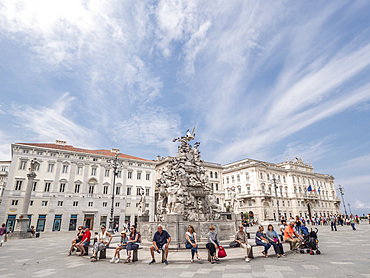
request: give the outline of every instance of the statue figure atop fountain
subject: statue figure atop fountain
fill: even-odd
[[[186,135],[172,140],[179,143],[177,156],[171,159],[167,170],[162,172],[156,184],[159,189],[159,195],[157,203],[157,207],[156,216],[159,221],[163,221],[166,214],[177,214],[182,216],[184,220],[195,221],[202,221],[219,219],[221,210],[220,206],[216,202],[216,197],[214,196],[200,155],[199,147],[200,143],[197,142],[192,146],[189,142],[195,138],[194,127],[191,133],[188,129]]]

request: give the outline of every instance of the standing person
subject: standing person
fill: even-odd
[[[6,225],[4,222],[0,228],[0,246],[2,246],[6,236],[7,236],[7,232]]]
[[[83,227],[84,226],[79,226],[78,229],[77,236],[73,241],[72,239],[72,243],[68,256],[72,256],[71,255],[74,250],[74,247],[78,247],[76,245],[80,243],[82,240],[84,234]]]
[[[350,224],[353,230],[356,230],[355,225],[355,219],[352,214],[350,217]]]
[[[165,254],[165,259],[164,263],[168,266],[167,256],[168,258],[168,247],[171,241],[171,237],[170,236],[166,230],[163,230],[163,228],[161,224],[158,225],[158,230],[154,235],[153,240],[153,244],[150,248],[150,252],[152,257],[152,261],[148,264],[155,264],[154,251],[160,253],[159,249],[166,253]]]
[[[91,232],[89,231],[89,227],[87,226],[85,226],[83,237],[81,241],[75,246],[81,251],[80,256],[83,256],[87,254],[85,250],[84,246],[86,246],[90,245]]]
[[[91,258],[92,259],[91,262],[93,262],[97,261],[97,253],[105,249],[110,243],[112,239],[112,235],[108,232],[106,230],[106,226],[104,225],[101,226],[101,232],[100,230],[98,242],[94,244],[93,249],[93,254]]]
[[[115,232],[118,232],[119,228],[119,224],[117,223],[116,222],[115,228]]]
[[[191,255],[192,257],[191,262],[194,262],[194,255],[196,254],[198,260],[202,260],[201,259],[198,253],[198,246],[197,242],[196,233],[194,227],[191,225],[189,225],[186,234],[186,243],[185,245],[187,249],[191,249]]]
[[[236,234],[234,240],[235,241],[239,243],[241,248],[244,248],[245,256],[245,261],[248,262],[250,261],[249,257],[250,249],[251,251],[251,246],[248,244],[247,239],[247,235],[243,228],[243,226],[239,226],[239,230]]]
[[[243,228],[245,233],[247,233],[247,231],[248,223],[246,219],[244,219],[242,223]]]
[[[131,251],[134,250],[138,249],[139,245],[138,246],[139,235],[136,229],[136,226],[134,225],[132,225],[130,229],[131,229],[131,231],[129,235],[129,240],[127,243],[127,258],[125,262],[125,263],[129,263],[130,261],[131,255]]]
[[[263,233],[264,229],[265,228],[261,225],[260,225],[256,234],[255,241],[257,245],[264,246],[265,249],[264,250],[262,253],[266,258],[268,258],[268,254],[267,256],[268,251],[271,246],[271,245],[268,240]]]
[[[269,243],[273,245],[275,252],[278,258],[282,255],[282,256],[286,256],[284,252],[282,244],[280,239],[278,235],[274,230],[273,225],[269,224],[268,227],[268,231],[266,232],[266,236],[269,241]]]
[[[301,231],[301,227],[302,223],[298,215],[297,214],[295,221],[295,226],[298,234],[299,233],[300,235]]]
[[[128,238],[125,231],[122,231],[121,233],[121,237],[120,242],[115,250],[115,253],[113,257],[110,261],[112,263],[119,263],[120,261],[120,251],[127,248],[127,244],[129,240],[129,236]]]
[[[206,244],[206,248],[209,249],[211,257],[211,264],[214,264],[215,261],[219,261],[218,257],[217,259],[216,250],[218,249],[220,245],[220,243],[218,239],[217,232],[216,233],[215,228],[212,224],[209,228],[208,239],[208,243]]]
[[[330,217],[331,231],[334,231],[335,228],[335,231],[337,231],[336,224],[336,216],[333,216],[331,213],[330,215],[329,219]]]
[[[281,221],[280,221],[282,225],[285,223],[286,223],[285,217],[282,215],[281,217]]]
[[[284,238],[284,231],[287,225],[287,224],[285,221],[280,227],[281,236],[280,234],[281,242]]]
[[[298,248],[300,247],[301,243],[301,242],[300,238],[304,239],[301,236],[294,231],[294,221],[291,221],[289,225],[285,228],[284,233],[284,239],[285,241],[290,243],[291,248],[293,251],[294,252],[298,252]],[[293,237],[296,236],[296,238]]]

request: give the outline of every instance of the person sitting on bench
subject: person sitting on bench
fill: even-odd
[[[263,235],[264,228],[261,224],[256,234],[255,241],[257,245],[265,246],[263,247],[265,248],[264,251],[261,253],[267,258],[268,258],[268,254],[267,256],[268,251],[271,246],[271,245],[267,239],[266,238],[264,234]]]
[[[129,240],[129,238],[127,236],[125,231],[122,231],[121,234],[121,238],[120,242],[115,250],[115,252],[114,257],[109,261],[112,263],[119,263],[120,261],[120,251],[127,248],[127,244]]]
[[[304,239],[294,230],[294,226],[295,222],[293,221],[291,221],[289,225],[286,228],[285,226],[284,235],[284,240],[290,244],[291,250],[293,250],[293,252],[298,252],[298,248],[300,247],[301,243],[301,242],[300,238]],[[296,238],[293,237],[295,234]]]
[[[75,248],[77,244],[81,242],[84,234],[83,229],[83,227],[81,226],[79,226],[78,229],[77,237],[73,240],[72,239],[72,243],[68,256],[72,256],[71,255]]]
[[[85,226],[84,233],[82,240],[82,241],[75,245],[81,251],[80,256],[83,256],[87,254],[87,252],[85,250],[84,246],[86,246],[90,245],[91,232],[89,231],[89,227],[87,226]]]
[[[273,245],[275,252],[278,258],[282,255],[285,256],[286,256],[284,252],[282,244],[280,239],[274,228],[272,224],[268,224],[268,229],[266,233],[266,236],[269,241],[271,245]]]
[[[159,251],[160,249],[165,252],[165,258],[164,262],[167,266],[168,264],[167,258],[168,256],[168,247],[171,240],[171,238],[167,231],[163,230],[162,224],[161,226],[159,223],[158,227],[158,231],[154,234],[153,240],[153,244],[150,248],[151,256],[152,256],[152,260],[149,264],[155,264],[154,251],[160,253]]]
[[[186,243],[185,245],[187,249],[191,249],[191,253],[192,257],[191,261],[193,264],[194,260],[194,255],[196,254],[198,260],[201,260],[200,256],[198,254],[198,246],[197,242],[196,233],[194,227],[191,225],[189,225],[186,234]]]
[[[219,261],[219,259],[217,257],[216,250],[219,248],[220,244],[219,239],[218,241],[217,231],[216,233],[215,228],[212,224],[209,228],[208,239],[208,243],[206,244],[206,248],[209,249],[210,254],[211,258],[211,262],[213,265],[215,261]]]
[[[127,244],[127,258],[125,262],[125,263],[129,263],[130,262],[131,254],[131,250],[135,250],[138,249],[139,245],[138,244],[139,235],[136,229],[136,226],[134,225],[132,225],[130,229],[131,229],[131,231],[129,235],[129,240]]]
[[[249,257],[249,253],[251,249],[251,246],[248,244],[247,239],[247,235],[245,231],[243,226],[239,226],[239,231],[236,233],[234,241],[238,242],[240,245],[240,247],[244,248],[245,256],[245,261],[248,262],[251,260],[247,257]]]
[[[101,226],[101,231],[99,234],[99,238],[98,242],[94,244],[93,249],[93,254],[91,258],[92,260],[90,261],[94,262],[97,261],[97,253],[105,249],[110,243],[112,239],[112,235],[106,231],[106,226],[104,225]],[[109,236],[109,240],[108,238]]]

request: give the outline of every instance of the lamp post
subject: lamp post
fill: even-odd
[[[112,195],[111,200],[112,198],[111,209],[109,224],[109,227],[108,232],[112,234],[114,234],[114,226],[113,228],[114,222],[114,206],[115,188],[115,180],[118,173],[117,170],[118,166],[119,168],[119,163],[118,158],[119,150],[117,149],[112,149],[112,152],[116,152],[115,157],[111,162],[111,166],[113,169],[113,178]]]
[[[352,216],[351,208],[350,207],[350,203],[348,203],[349,211],[350,209],[350,213]]]
[[[342,197],[343,205],[345,213],[345,215],[348,215],[346,209],[344,199],[343,195],[344,197],[344,189],[340,186],[342,185],[338,185],[338,189]]]
[[[279,202],[277,192],[278,187],[276,177],[275,179],[275,175],[273,175],[272,181],[273,181],[275,189],[275,195],[277,204],[278,218],[278,222],[280,221],[280,217]]]

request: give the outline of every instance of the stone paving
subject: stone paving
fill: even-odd
[[[0,277],[116,277],[120,276],[135,277],[230,277],[331,277],[370,277],[370,243],[369,239],[370,225],[364,223],[357,226],[357,231],[352,231],[350,227],[338,227],[338,232],[331,232],[329,226],[319,227],[319,235],[321,255],[295,254],[288,252],[286,258],[276,258],[272,248],[269,251],[269,258],[263,258],[259,249],[254,250],[256,258],[249,263],[244,262],[242,248],[227,249],[228,256],[218,263],[213,265],[206,261],[206,250],[201,250],[200,254],[205,260],[198,262],[190,263],[190,251],[174,252],[169,253],[169,266],[160,263],[160,255],[156,255],[157,259],[157,264],[149,266],[150,256],[148,247],[144,245],[144,250],[139,250],[139,261],[131,264],[113,264],[109,263],[113,250],[107,252],[108,259],[92,263],[87,257],[67,256],[70,242],[75,233],[70,232],[56,233],[43,233],[39,239],[10,240],[0,248]],[[254,234],[257,228],[253,227],[248,230]],[[118,237],[113,240],[118,242]],[[286,244],[284,249],[289,249]]]

